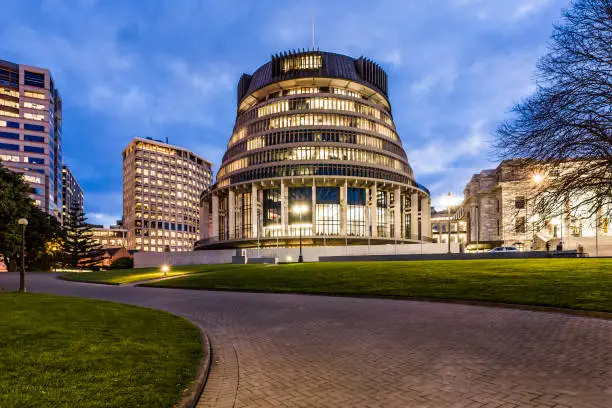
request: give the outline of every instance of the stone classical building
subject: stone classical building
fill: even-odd
[[[200,211],[200,196],[210,185],[212,176],[211,163],[205,159],[186,149],[151,139],[138,137],[133,139],[123,152],[123,225],[127,232],[127,248],[146,251],[190,251],[199,237]]]
[[[32,198],[37,206],[46,212],[53,215],[61,222],[62,214],[62,101],[49,70],[41,68],[0,60],[0,162],[10,170],[23,174],[25,180],[32,188]]]
[[[201,236],[197,249],[265,246],[269,245],[296,246],[300,235],[304,236],[304,245],[409,242],[429,240],[430,199],[428,190],[416,181],[394,124],[387,92],[387,76],[383,69],[364,57],[356,59],[344,55],[315,51],[304,51],[278,54],[251,75],[245,74],[239,80],[236,122],[212,190],[202,196]]]
[[[523,160],[505,160],[496,169],[483,170],[480,174],[474,174],[464,190],[464,200],[454,216],[455,220],[466,223],[468,249],[485,249],[497,246],[515,246],[522,250],[545,250],[548,242],[548,248],[555,249],[558,243],[562,241],[564,249],[576,249],[579,244],[591,254],[596,254],[595,248],[612,251],[612,233],[609,220],[601,215],[596,223],[596,217],[579,217],[575,214],[566,213],[561,216],[546,218],[535,213],[533,197],[542,189],[546,177],[555,177],[559,169],[550,169],[546,171]],[[566,203],[565,208],[573,206]]]

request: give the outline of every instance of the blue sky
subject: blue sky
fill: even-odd
[[[459,196],[472,174],[497,165],[490,148],[496,125],[506,117],[512,104],[533,91],[535,63],[545,51],[553,25],[570,0],[437,0],[339,1],[137,0],[3,0],[0,18],[0,59],[50,68],[64,100],[64,156],[85,191],[87,212],[90,222],[109,224],[122,217],[121,152],[134,135],[169,139],[171,143],[191,149],[212,161],[217,169],[232,129],[235,116],[236,84],[242,72],[251,72],[269,60],[270,55],[283,50],[310,47],[313,9],[316,17],[316,45],[322,50],[372,58],[387,70],[394,119],[418,181],[431,189],[434,204],[449,191]]]

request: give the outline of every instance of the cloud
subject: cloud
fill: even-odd
[[[92,224],[103,225],[104,227],[108,227],[116,224],[116,221],[122,218],[112,214],[98,213],[88,213],[88,222]]]
[[[451,170],[455,161],[461,158],[472,157],[480,155],[487,149],[485,126],[484,120],[478,120],[472,126],[469,134],[467,138],[457,137],[453,143],[445,142],[441,140],[433,141],[423,148],[412,151],[409,155],[409,159],[414,170],[417,175],[441,173]]]
[[[426,75],[412,84],[410,90],[413,94],[422,96],[428,94],[433,91],[446,92],[452,92],[455,84],[459,76],[454,62],[449,62],[440,64],[440,67],[433,72]]]
[[[487,20],[512,23],[516,20],[520,20],[542,11],[551,3],[551,0],[498,0],[494,1],[486,0],[455,0],[453,5],[469,10],[478,20]]]

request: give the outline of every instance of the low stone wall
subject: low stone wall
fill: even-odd
[[[269,258],[264,262],[268,262],[270,258],[276,258],[278,262],[297,262],[299,254],[299,248],[250,248],[241,250],[232,249],[218,250],[207,250],[176,252],[138,252],[134,254],[134,264],[136,268],[149,267],[156,267],[163,264],[176,265],[207,264],[213,264],[232,263],[232,257],[236,256],[244,251],[249,263],[259,262],[253,258]],[[412,254],[416,255],[427,254],[439,254],[446,253],[449,245],[442,243],[427,243],[425,244],[372,245],[340,246],[312,247],[303,247],[303,254],[304,262],[318,262],[320,257],[334,256],[394,255],[399,254]],[[451,244],[452,253],[459,253],[459,244]]]
[[[176,265],[214,264],[218,264],[231,263],[233,254],[235,256],[236,250],[228,250],[193,251],[173,252],[138,252],[134,254],[134,268],[157,267],[163,264]]]
[[[321,257],[340,256],[394,255],[397,254],[413,254],[417,255],[426,254],[439,254],[448,252],[448,244],[440,243],[429,243],[425,244],[405,244],[373,245],[369,246],[365,245],[345,246],[307,247],[303,247],[303,256],[304,262],[318,262]],[[296,262],[299,255],[299,248],[251,248],[246,250],[247,258],[277,258],[278,262]],[[451,244],[451,251],[455,253],[459,253],[459,244]]]
[[[548,252],[540,251],[534,251],[532,252],[517,252],[495,253],[488,252],[474,253],[452,253],[428,254],[378,255],[344,256],[323,256],[319,258],[319,262],[348,262],[371,261],[394,261],[439,260],[464,260],[487,259],[515,259],[538,258],[556,258],[560,257],[569,258],[574,258],[580,255],[575,251]]]
[[[590,257],[600,256],[601,257],[612,257],[612,236],[599,236],[596,241],[595,237],[564,237],[564,249],[570,249],[575,250],[580,244],[583,248],[585,253]]]

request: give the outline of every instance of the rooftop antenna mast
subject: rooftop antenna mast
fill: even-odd
[[[315,47],[315,10],[313,6],[312,15],[312,48],[314,51]]]

